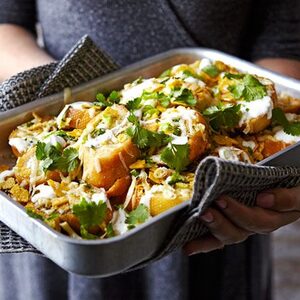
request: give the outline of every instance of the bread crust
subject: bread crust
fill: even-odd
[[[125,177],[129,175],[129,166],[137,160],[140,155],[140,152],[136,145],[133,143],[131,139],[127,139],[125,142],[117,144],[102,146],[101,148],[95,149],[84,147],[83,154],[83,177],[86,182],[93,185],[97,187],[102,187],[108,190],[113,186],[118,179]]]

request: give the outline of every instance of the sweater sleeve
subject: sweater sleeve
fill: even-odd
[[[261,1],[256,1],[255,10],[253,14],[251,23],[253,31],[255,32],[250,55],[253,60],[270,57],[276,57],[296,59],[300,59],[300,0],[263,0]]]
[[[0,24],[6,23],[19,25],[33,32],[35,31],[36,17],[36,9],[35,0],[0,0]]]

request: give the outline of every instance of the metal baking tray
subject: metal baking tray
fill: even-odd
[[[184,203],[165,212],[146,223],[122,235],[105,240],[76,240],[55,231],[41,221],[29,217],[22,206],[0,191],[0,220],[33,245],[55,263],[67,271],[88,276],[99,277],[104,277],[119,273],[141,262],[150,258],[159,250],[165,239],[173,222],[187,206],[188,202]],[[67,102],[71,102],[83,100],[88,101],[93,101],[97,92],[103,92],[115,89],[120,89],[126,83],[140,77],[151,77],[156,76],[166,69],[174,65],[182,63],[191,63],[197,59],[206,58],[214,60],[221,60],[243,71],[252,73],[267,77],[274,81],[278,90],[300,98],[300,82],[295,80],[284,77],[258,67],[250,63],[218,51],[201,48],[186,48],[172,50],[134,64],[123,69],[81,85],[72,89],[70,97],[64,97],[64,92],[40,99],[7,112],[0,113],[0,126],[1,130],[0,149],[1,156],[0,163],[7,163],[11,158],[7,140],[10,133],[15,127],[29,120],[33,111],[42,115],[57,114]],[[260,165],[274,165],[278,166],[289,165],[300,166],[300,148],[298,143],[261,162]]]

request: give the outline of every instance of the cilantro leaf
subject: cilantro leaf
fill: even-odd
[[[48,169],[52,169],[54,163],[61,158],[61,154],[62,148],[60,144],[57,144],[54,146],[49,143],[38,142],[37,144],[36,151],[36,158],[39,160],[43,161],[42,163],[42,167],[45,173]]]
[[[44,172],[48,170],[53,170],[57,169],[63,172],[71,172],[75,170],[79,165],[78,151],[73,148],[69,148],[62,150],[61,144],[54,146],[49,143],[38,142],[36,149],[36,158],[42,161],[42,167]]]
[[[51,168],[52,164],[53,166],[53,160],[51,158],[47,158],[43,160],[41,165],[44,172]]]
[[[230,85],[228,88],[228,89],[231,93],[235,99],[240,99],[243,95],[244,89],[244,85],[240,84],[236,85]]]
[[[111,223],[107,225],[106,230],[107,237],[114,237],[115,235],[115,233],[112,225]]]
[[[53,213],[48,217],[47,217],[46,221],[51,221],[59,217],[60,216],[59,213],[53,212],[55,213]]]
[[[134,169],[130,171],[130,174],[135,177],[137,177],[141,174],[140,173],[138,170]]]
[[[36,148],[36,158],[39,160],[43,160],[47,158],[46,149],[45,150],[46,144],[42,142],[38,142]]]
[[[290,123],[288,127],[284,128],[284,131],[288,134],[295,136],[300,136],[300,122],[296,122],[294,123]]]
[[[211,77],[215,77],[220,74],[220,72],[216,66],[214,65],[209,65],[203,68],[202,69],[203,72],[207,74]]]
[[[68,148],[64,150],[61,157],[55,162],[53,167],[58,169],[62,171],[63,172],[69,172],[67,173],[74,171],[79,165],[78,151],[74,148]]]
[[[155,92],[150,92],[144,91],[141,97],[143,100],[147,100],[152,99],[158,100],[163,107],[168,107],[171,101],[170,97],[164,94],[165,93]]]
[[[161,105],[162,106],[166,108],[169,106],[171,101],[169,97],[163,94],[161,94],[161,95],[158,100],[159,100],[159,101]]]
[[[148,147],[154,146],[158,148],[168,143],[170,139],[168,135],[161,133],[152,132],[144,128],[139,125],[137,125],[130,128],[126,131],[128,135],[132,138],[134,143],[141,149],[144,149]]]
[[[66,140],[74,140],[72,141],[76,140],[76,137],[74,137],[70,135],[69,136],[69,132],[62,130],[57,130],[57,131],[49,133],[49,134],[44,137],[44,139],[45,139],[51,136],[56,136],[63,137],[65,141]],[[58,147],[61,145],[56,146]]]
[[[130,225],[136,225],[144,223],[150,216],[149,208],[143,204],[141,204],[137,206],[137,208],[129,213],[126,219],[126,223]]]
[[[192,93],[189,89],[185,88],[184,88],[180,90],[180,94],[177,96],[175,101],[180,102],[182,102],[191,106],[195,106],[197,104],[197,100],[194,97]]]
[[[248,74],[247,74],[243,76],[243,78],[238,80],[237,83],[229,86],[228,89],[232,94],[234,98],[238,100],[251,101],[258,99],[260,99],[267,95],[267,91],[265,85],[261,84],[259,80],[252,75]]]
[[[154,107],[150,105],[147,105],[143,107],[143,116],[150,117],[155,114],[157,115],[159,114],[159,110]]]
[[[36,155],[37,159],[42,160],[43,160],[50,157],[51,158],[56,158],[60,156],[60,153],[62,149],[62,147],[58,142],[55,146],[50,143],[48,143],[38,142],[36,150]],[[42,159],[39,159],[40,158]]]
[[[83,239],[87,239],[91,240],[99,238],[98,236],[93,234],[89,233],[86,227],[81,225],[80,228],[80,232],[81,236]]]
[[[94,129],[91,133],[91,137],[94,138],[101,135],[105,133],[105,129],[101,128],[97,129]]]
[[[141,98],[144,100],[154,99],[158,99],[160,95],[160,93],[156,92],[143,91]]]
[[[184,70],[183,73],[186,77],[193,77],[199,79],[201,79],[200,76],[199,76],[195,73],[189,70]]]
[[[112,106],[112,102],[111,104],[110,102],[106,100],[106,98],[102,93],[98,93],[96,96],[97,103],[96,104],[101,106],[104,107]]]
[[[179,145],[170,143],[161,153],[160,157],[162,161],[166,163],[170,168],[174,169],[178,172],[179,172],[185,169],[188,164],[190,163],[189,156],[189,145],[187,144]]]
[[[66,138],[69,138],[70,136],[63,130],[59,130],[54,133],[57,137],[58,136]]]
[[[63,153],[63,157],[66,158],[67,164],[68,164],[67,168],[67,172],[71,172],[75,170],[76,170],[79,165],[79,159],[78,157],[79,155],[77,150],[73,148],[67,148]]]
[[[272,112],[272,119],[273,123],[278,124],[282,126],[285,133],[295,136],[300,136],[300,122],[289,122],[284,113],[280,108],[274,108]]]
[[[33,218],[38,219],[43,221],[44,219],[44,217],[42,215],[35,212],[31,209],[27,208],[26,207],[26,211],[27,215],[28,215]]]
[[[172,174],[169,179],[167,183],[170,185],[173,185],[177,183],[178,182],[186,182],[185,178],[177,172],[176,172]]]
[[[99,92],[96,96],[96,101],[97,99],[96,105],[98,105],[102,107],[108,107],[113,105],[114,104],[119,102],[120,100],[120,93],[116,91],[112,91],[107,98],[106,96],[105,98],[104,94],[100,93]]]
[[[135,99],[130,101],[126,104],[126,108],[130,111],[132,111],[140,108],[141,106],[142,99],[140,96],[139,98],[135,98]]]
[[[281,125],[283,127],[285,127],[289,125],[289,122],[286,117],[283,111],[279,108],[274,108],[272,112],[272,122]]]
[[[145,148],[153,146],[158,148],[162,146],[167,144],[170,140],[169,136],[163,133],[159,133],[150,131],[140,126],[138,119],[132,113],[128,118],[129,121],[135,125],[127,129],[126,133],[130,136],[135,144],[141,149],[145,149]]]
[[[171,75],[171,69],[168,69],[164,71],[159,77],[159,78],[170,77]]]
[[[138,124],[139,126],[139,120],[135,115],[131,113],[128,118],[128,121],[132,123],[137,126]]]
[[[85,228],[87,228],[94,225],[99,225],[105,220],[107,209],[106,203],[99,202],[97,205],[95,202],[87,202],[85,198],[82,198],[81,202],[79,204],[75,204],[72,209],[74,215],[78,217],[80,222],[80,225],[84,227]]]
[[[222,128],[227,129],[231,129],[235,127],[239,122],[241,118],[241,113],[240,109],[241,105],[239,104],[240,105],[224,106],[221,105],[217,106],[212,106],[206,109],[203,113],[204,116],[208,117],[210,125],[216,131]]]
[[[115,91],[113,91],[109,94],[108,98],[110,101],[111,102],[115,103],[119,103],[121,95],[120,96],[120,92],[113,90]]]
[[[257,99],[259,99],[267,95],[266,87],[262,84],[261,84],[259,80],[254,77],[254,76],[247,74],[244,78],[243,80],[245,85],[245,89],[243,95],[244,99],[247,101],[251,101]]]
[[[227,72],[224,74],[224,78],[225,77],[229,79],[242,79],[244,76],[244,74],[236,74]]]

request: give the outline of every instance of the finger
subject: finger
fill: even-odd
[[[200,216],[201,220],[205,222],[205,224],[209,229],[211,234],[225,245],[233,244],[244,241],[251,233],[245,230],[240,228],[233,224],[223,215],[215,209],[211,208],[206,211],[204,215]]]
[[[199,253],[206,253],[214,250],[223,248],[224,244],[213,236],[209,235],[207,236],[197,240],[193,240],[193,241],[187,243],[183,248],[184,253],[190,256]]]
[[[217,205],[221,208],[223,214],[227,216],[230,220],[232,222],[239,227],[251,232],[260,233],[268,233],[273,231],[285,225],[293,222],[297,220],[300,216],[300,212],[277,212],[269,209],[265,209],[258,207],[248,207],[227,196],[223,196],[217,201]]]
[[[257,196],[256,203],[257,206],[264,208],[272,209],[276,211],[300,211],[300,187],[294,187],[296,188],[284,189],[285,188],[280,189],[276,189],[269,191],[261,193]]]

